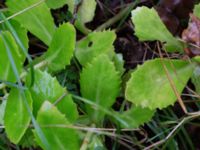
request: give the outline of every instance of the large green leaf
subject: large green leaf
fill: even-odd
[[[2,34],[0,36],[0,79],[3,80],[11,82],[16,82],[17,79],[16,78],[13,71],[12,66],[10,61],[9,56],[7,52],[8,49],[6,49],[5,42],[5,40],[8,44],[7,45],[11,51],[12,56],[13,58],[13,62],[15,63],[18,73],[20,74],[22,70],[24,59],[24,58],[21,51],[21,54],[16,43],[15,44],[15,40],[12,36],[8,31],[4,31],[6,32],[2,32]]]
[[[121,113],[122,114],[117,113],[116,115],[117,115],[125,122],[127,123],[125,124],[129,126],[126,126],[122,124],[121,125],[122,128],[137,128],[141,125],[142,125],[147,122],[150,121],[154,114],[155,110],[152,110],[148,108],[145,108],[132,106],[132,108],[126,111]]]
[[[112,55],[112,54],[114,50],[113,43],[116,37],[114,31],[104,31],[102,32],[95,32],[91,33],[85,38],[78,42],[76,46],[75,56],[76,56],[81,65],[85,66],[88,62],[92,62],[90,61],[95,57],[96,57],[101,54],[108,54]]]
[[[32,109],[32,99],[30,94],[28,90],[25,91],[25,97],[23,97],[19,89],[15,88],[12,88],[8,97],[5,111],[4,120],[5,129],[8,137],[13,143],[17,144],[20,140],[24,134],[27,129],[29,124],[31,120],[31,118],[27,110],[23,99],[26,98],[28,104],[31,109]]]
[[[54,9],[60,8],[61,7],[65,5],[66,4],[67,4],[70,12],[73,13],[74,10],[75,0],[47,0],[46,3],[47,4],[49,8]]]
[[[84,68],[80,76],[80,83],[81,93],[83,97],[96,103],[96,104],[101,106],[107,109],[111,107],[119,93],[120,85],[120,76],[116,70],[114,64],[109,60],[108,56],[104,55],[100,55],[100,56],[96,58]],[[97,122],[101,121],[102,117],[103,117],[104,113],[91,107],[91,105],[86,105],[88,114],[89,114],[92,119]]]
[[[56,107],[49,102],[47,101],[45,101],[38,113],[37,120],[37,121],[41,127],[43,132],[49,143],[52,150],[78,150],[79,148],[79,138],[77,135],[76,131],[73,129],[68,128],[68,126],[73,126],[69,122],[65,117],[65,115],[61,114]],[[37,135],[38,134],[35,134],[36,138],[36,140],[40,146],[44,149],[46,149],[45,148],[42,143],[39,139]],[[58,126],[61,125],[60,127]]]
[[[97,4],[95,0],[83,0],[80,7],[79,8],[77,14],[77,19],[75,23],[75,26],[82,32],[86,34],[87,34],[91,31],[84,25],[87,23],[93,20],[95,13],[96,8],[96,4]]]
[[[61,87],[57,80],[50,75],[46,72],[43,72],[39,70],[35,70],[35,81],[32,87],[30,87],[30,91],[34,101],[33,102],[33,107],[34,115],[36,115],[43,102],[46,100],[51,101],[49,102],[54,103],[60,98],[61,98],[66,91],[63,87]],[[68,119],[68,120],[72,122],[76,120],[78,116],[78,114],[75,103],[73,101],[70,95],[66,95],[68,96],[63,97],[56,105],[60,111],[64,114],[65,114]],[[30,85],[31,81],[31,77],[30,73],[27,77],[27,81],[26,84],[29,85]]]
[[[181,43],[175,38],[173,36],[167,29],[163,22],[161,20],[155,9],[153,8],[150,9],[144,6],[143,7],[139,7],[132,11],[132,20],[135,26],[135,34],[139,39],[141,41],[153,41],[158,40],[162,42],[168,42],[165,44],[167,52],[181,52],[183,51],[183,47]]]
[[[49,9],[46,4],[44,2],[30,9],[25,12],[23,12],[19,15],[14,18],[15,19],[33,34],[43,41],[46,45],[49,45],[52,39],[54,32],[56,28],[55,27],[54,22]],[[8,0],[6,3],[10,12],[13,14],[21,11],[38,3],[40,3],[40,0]]]
[[[195,16],[198,16],[196,17],[200,18],[200,4],[196,5],[195,6],[193,12]]]
[[[53,37],[52,41],[48,50],[44,55],[44,59],[48,62],[48,69],[52,72],[58,71],[65,68],[65,66],[70,64],[70,61],[73,55],[73,54],[75,47],[76,35],[74,27],[70,23],[66,23],[62,25],[56,30],[56,31]]]
[[[125,94],[127,99],[132,102],[138,106],[145,107],[152,109],[160,108],[161,109],[168,106],[173,104],[176,100],[177,98],[172,88],[168,79],[165,71],[160,59],[153,59],[155,60],[146,61],[143,65],[138,67],[132,74],[131,79],[128,81]],[[178,94],[181,94],[182,90],[183,90],[192,74],[194,67],[193,65],[188,62],[180,60],[177,60],[163,59],[163,63],[168,71],[171,79],[173,82]]]

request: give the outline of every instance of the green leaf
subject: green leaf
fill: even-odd
[[[49,143],[52,150],[78,150],[79,148],[79,143],[78,136],[75,130],[73,129],[68,128],[68,126],[73,126],[69,122],[65,117],[64,115],[60,113],[56,107],[49,102],[47,101],[46,100],[38,112],[37,121],[42,128],[42,130]],[[37,143],[44,149],[45,149],[37,134],[35,134]]]
[[[23,149],[32,147],[36,148],[36,146],[38,146],[36,143],[34,135],[31,128],[28,128],[24,135],[21,139],[19,143],[17,144],[23,148]]]
[[[80,7],[79,8],[77,14],[77,19],[75,23],[75,26],[82,32],[86,34],[87,34],[92,31],[88,29],[85,25],[87,23],[93,20],[95,14],[96,6],[97,4],[95,0],[83,0]]]
[[[173,36],[168,30],[164,24],[161,20],[155,9],[153,8],[150,9],[144,6],[143,7],[139,7],[132,11],[132,20],[135,26],[135,34],[139,39],[141,41],[153,41],[158,40],[162,42],[166,42],[165,46],[167,51],[170,52],[181,52],[183,51],[183,47],[181,43],[175,38]]]
[[[17,144],[20,140],[24,134],[28,127],[31,120],[31,118],[27,110],[23,99],[26,98],[27,102],[28,103],[30,108],[32,109],[32,99],[30,94],[28,90],[25,91],[25,96],[27,97],[23,97],[19,89],[16,88],[12,88],[9,95],[6,106],[4,119],[5,129],[6,132],[8,137],[13,143]]]
[[[35,81],[32,87],[30,87],[30,91],[34,101],[33,102],[33,109],[34,115],[36,115],[43,102],[46,100],[51,101],[49,102],[54,103],[66,93],[66,90],[62,87],[60,85],[56,79],[57,78],[54,78],[46,72],[43,72],[39,70],[35,70],[34,72],[35,77]],[[59,101],[56,105],[61,112],[66,115],[67,119],[72,122],[76,120],[78,116],[78,114],[75,103],[73,101],[70,95],[67,95]],[[26,85],[30,85],[31,81],[31,76],[30,74],[27,76]]]
[[[195,87],[195,91],[199,94],[200,94],[200,67],[198,67],[200,66],[196,67],[194,71],[191,80],[192,78],[192,83],[193,83]]]
[[[0,124],[3,125],[4,123],[4,119],[5,109],[7,101],[5,100],[1,102],[3,103],[0,104]]]
[[[90,143],[88,145],[88,150],[106,150],[106,149],[103,143],[101,136],[100,136],[97,134],[93,134],[90,140]]]
[[[27,50],[28,50],[28,46],[29,48],[28,43],[29,41],[27,33],[28,31],[20,25],[17,21],[13,20],[9,20],[9,26],[10,24],[15,31],[18,37],[26,49]],[[12,35],[13,35],[12,31],[8,29],[10,28],[7,26],[7,23],[4,23],[0,25],[3,27],[0,27],[4,30],[9,30]],[[24,62],[26,58],[25,54],[24,54],[22,49],[21,49],[19,45],[18,45],[20,52],[21,53],[23,58],[22,57],[22,62]],[[15,38],[16,44],[17,42]]]
[[[192,58],[192,61],[199,63],[200,63],[200,56],[196,56]]]
[[[200,18],[200,4],[196,5],[195,6],[193,12],[195,16],[198,16],[196,17]]]
[[[132,106],[132,108],[126,111],[121,113],[122,114],[117,113],[116,115],[117,115],[129,126],[125,126],[121,124],[121,127],[124,128],[137,128],[141,125],[142,125],[147,122],[150,121],[154,114],[155,110],[152,110],[148,108],[145,108]]]
[[[75,0],[47,0],[46,3],[49,8],[53,9],[57,9],[62,7],[66,4],[67,4],[70,12],[73,13],[74,11]]]
[[[48,62],[48,69],[52,72],[60,71],[60,70],[65,68],[65,66],[70,64],[70,61],[73,55],[73,54],[75,47],[76,35],[74,27],[70,23],[66,23],[62,25],[56,30],[56,31],[53,37],[52,41],[48,50],[44,55],[44,59]]]
[[[122,54],[115,54],[113,60],[113,61],[115,65],[116,69],[120,74],[122,76],[125,71],[124,66],[124,62]]]
[[[81,40],[82,41],[77,42],[76,48],[75,55],[80,63],[80,64],[84,66],[89,62],[95,57],[96,57],[101,54],[104,54],[113,55],[114,50],[113,43],[116,37],[114,31],[105,31],[101,32],[93,32],[88,35],[88,36]]]
[[[119,93],[120,87],[120,76],[116,70],[114,64],[109,60],[108,56],[104,55],[100,55],[100,56],[96,58],[89,64],[84,68],[80,76],[80,83],[81,93],[83,97],[96,103],[96,104],[101,106],[107,109],[111,107]],[[87,103],[86,108],[87,106],[87,111],[90,116],[93,120],[97,122],[101,121],[101,120],[104,115],[104,113],[99,110],[96,110],[89,105]]]
[[[167,77],[166,73],[160,59],[153,59],[155,60],[146,61],[143,65],[138,67],[132,74],[131,79],[128,81],[125,94],[127,100],[133,102],[136,106],[147,107],[151,109],[161,108],[159,109],[161,109],[173,104],[176,100],[177,98],[170,84],[170,82]],[[163,59],[163,63],[166,67],[178,93],[179,94],[181,94],[182,90],[183,90],[192,74],[194,67],[193,69],[194,66],[188,62],[180,60],[177,60]]]
[[[22,70],[23,66],[24,58],[22,54],[19,50],[14,38],[12,36],[8,31],[4,31],[0,36],[0,79],[6,81],[12,82],[16,82],[17,80],[12,69],[12,66],[10,61],[8,61],[9,59],[5,44],[3,40],[4,39],[6,40],[11,51],[12,56],[18,72],[20,74]]]
[[[33,34],[39,38],[41,40],[47,45],[49,45],[52,39],[54,32],[56,28],[54,24],[54,22],[49,9],[45,3],[43,2],[42,4],[40,0],[8,0],[6,3],[10,12],[13,14],[14,14],[32,6],[36,4],[38,4],[38,5],[30,9],[25,12],[23,12],[19,15],[14,17],[14,19],[18,21],[21,24]]]

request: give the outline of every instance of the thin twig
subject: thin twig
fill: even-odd
[[[157,45],[159,53],[161,60],[160,58],[161,62],[161,63],[163,67],[166,74],[167,78],[169,81],[171,87],[174,93],[175,94],[180,105],[185,114],[188,114],[188,112],[185,105],[184,104],[181,97],[178,92],[174,83],[170,75],[166,66],[163,61],[163,58],[160,47],[158,42],[157,41]]]
[[[196,114],[194,114],[192,115],[184,118],[180,121],[168,135],[163,139],[157,142],[152,144],[152,145],[149,146],[144,149],[145,150],[153,149],[153,148],[158,146],[164,143],[171,138],[174,134],[180,127],[181,126],[187,122],[188,121],[196,118],[200,116],[200,112]]]
[[[87,150],[88,146],[88,145],[93,134],[93,132],[89,131],[86,133],[86,135],[80,148],[80,150]],[[94,123],[92,126],[93,127],[95,127]]]

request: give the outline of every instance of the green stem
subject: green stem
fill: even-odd
[[[117,15],[110,19],[106,22],[98,27],[96,30],[97,31],[101,31],[109,27],[120,20],[122,20],[120,19],[127,15],[127,13],[129,13],[131,8],[133,8],[138,4],[139,0],[136,0],[136,1],[127,6],[127,7],[118,13]]]

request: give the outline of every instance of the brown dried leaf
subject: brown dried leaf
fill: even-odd
[[[189,44],[188,51],[185,53],[189,53],[189,55],[193,56],[200,55],[200,19],[195,16],[192,14],[190,14],[190,21],[187,29],[185,29],[182,33],[182,39]]]

